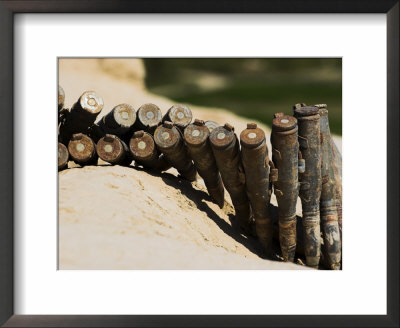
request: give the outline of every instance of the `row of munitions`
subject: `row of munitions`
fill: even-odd
[[[224,187],[230,194],[238,223],[247,234],[252,234],[255,225],[256,234],[267,256],[271,256],[272,249],[273,223],[269,210],[270,197],[273,189],[277,199],[279,219],[279,239],[283,258],[287,261],[294,261],[297,237],[296,226],[296,211],[297,197],[301,198],[303,212],[302,223],[304,235],[304,251],[307,266],[318,267],[321,255],[321,243],[324,261],[330,269],[340,269],[341,260],[341,187],[335,183],[334,146],[329,129],[327,105],[307,106],[301,103],[294,106],[294,117],[279,113],[275,114],[272,124],[272,161],[269,160],[265,134],[255,123],[249,123],[240,135],[240,143],[231,125],[218,126],[216,122],[196,120],[191,124],[192,114],[189,108],[183,105],[173,105],[163,117],[161,111],[155,104],[145,104],[136,111],[133,107],[127,104],[118,105],[98,122],[94,123],[103,106],[103,99],[92,91],[83,93],[70,110],[64,108],[64,91],[59,87],[59,170],[67,167],[69,157],[79,165],[96,165],[98,157],[111,164],[128,165],[134,160],[138,165],[163,171],[175,166],[182,177],[190,181],[196,181],[196,172],[202,177],[211,198],[222,208],[224,203]]]

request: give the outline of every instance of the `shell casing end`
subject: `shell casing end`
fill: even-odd
[[[129,128],[133,126],[136,121],[136,112],[132,105],[123,103],[125,104],[120,104],[113,108],[112,113],[115,122],[121,127],[125,128]]]
[[[153,128],[157,126],[161,123],[162,119],[162,114],[160,108],[154,104],[150,103],[148,103],[143,105],[138,109],[137,114],[137,119],[141,124],[143,126],[149,128]]]
[[[69,153],[67,147],[63,144],[59,142],[58,143],[58,169],[60,170],[66,168],[68,165]]]
[[[265,134],[263,130],[257,127],[257,125],[251,125],[251,123],[247,124],[247,129],[243,130],[240,135],[240,141],[242,146],[249,148],[253,148],[257,147],[263,143],[265,139]]]
[[[120,162],[125,156],[125,151],[123,143],[117,136],[108,134],[102,138],[101,137],[96,146],[96,150],[99,157],[103,160],[107,162],[112,164],[116,164]]]
[[[94,91],[87,91],[83,93],[79,99],[79,104],[82,109],[87,112],[91,114],[95,114],[96,115],[100,113],[103,108],[104,104],[103,98],[100,96]]]
[[[235,140],[235,134],[233,130],[229,130],[224,127],[221,126],[213,130],[210,135],[210,141],[213,147],[218,148],[225,148],[232,144]]]
[[[84,134],[79,133],[73,135],[68,145],[68,150],[72,159],[79,164],[83,163],[87,163],[94,159],[96,152],[96,148],[95,144],[91,138]]]
[[[283,115],[273,119],[272,123],[272,127],[273,131],[288,131],[296,128],[297,124],[297,120],[295,117],[287,115]]]
[[[185,105],[181,104],[174,104],[168,111],[163,120],[167,120],[180,127],[183,128],[190,124],[193,116],[191,111],[189,107]]]
[[[179,131],[178,131],[176,127],[168,128],[163,125],[159,125],[161,126],[158,126],[154,133],[154,140],[158,148],[162,150],[166,150],[171,149],[178,145],[178,144],[181,140],[181,136]]]
[[[294,108],[294,114],[296,118],[303,117],[318,115],[319,113],[319,108],[315,106],[307,106],[303,107],[300,107]]]
[[[184,133],[184,138],[186,142],[189,146],[199,146],[203,144],[208,138],[210,134],[208,128],[204,125],[190,124],[185,128]]]
[[[151,134],[146,132],[140,131],[134,134],[130,141],[129,146],[131,152],[135,160],[145,160],[154,158],[157,156],[158,158],[158,152],[157,152],[154,140]]]

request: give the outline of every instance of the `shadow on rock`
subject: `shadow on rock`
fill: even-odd
[[[239,227],[235,224],[236,220],[233,214],[228,214],[230,220],[232,225],[229,224],[210,208],[204,200],[212,201],[210,197],[206,192],[193,188],[192,184],[188,181],[179,177],[177,177],[169,173],[160,173],[158,174],[166,184],[180,190],[182,194],[195,203],[198,209],[204,212],[210,219],[214,221],[221,230],[239,243],[245,246],[248,250],[262,258],[264,258],[262,249],[258,242],[255,238],[243,235]],[[155,172],[149,172],[149,174],[155,174]]]

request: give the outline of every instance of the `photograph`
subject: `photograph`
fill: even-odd
[[[400,0],[314,1],[285,0],[277,1],[142,1],[0,0],[0,55],[1,161],[0,278],[0,327],[195,327],[199,326],[220,327],[399,327],[399,203],[399,28]],[[57,101],[57,115],[50,114]]]
[[[342,270],[342,58],[120,58],[58,57],[58,83],[55,87],[58,97],[58,270]]]

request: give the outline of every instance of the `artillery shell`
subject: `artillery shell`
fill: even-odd
[[[106,134],[112,134],[117,136],[121,138],[130,131],[131,131],[136,120],[136,114],[135,110],[131,105],[127,104],[119,104],[113,108],[111,112],[104,116],[102,118],[99,122],[98,125],[102,131]]]
[[[58,171],[60,171],[67,168],[68,166],[69,153],[67,148],[64,144],[60,143],[58,143]]]
[[[136,127],[137,130],[143,130],[146,132],[153,134],[153,133],[162,120],[162,115],[161,111],[159,107],[150,103],[148,103],[143,105],[139,108],[137,112]]]
[[[217,122],[209,120],[207,121],[205,121],[205,125],[206,125],[210,132],[210,133],[216,128],[220,126]]]
[[[208,128],[205,126],[204,122],[196,119],[194,123],[187,126],[184,131],[184,137],[189,154],[193,161],[197,171],[204,181],[210,196],[221,209],[224,204],[224,188],[220,174],[210,145],[209,138],[210,133]]]
[[[58,86],[58,134],[60,130],[60,126],[64,123],[68,116],[69,112],[69,110],[65,108],[64,109],[65,99],[65,94],[63,88],[60,86]]]
[[[154,140],[158,149],[165,155],[167,160],[177,169],[181,176],[185,178],[190,181],[196,181],[196,170],[194,165],[192,161],[189,157],[186,150],[181,132],[170,122],[166,121],[155,130],[154,136]]]
[[[298,173],[298,156],[299,158],[298,131],[297,122],[296,118],[278,113],[274,117],[272,124],[271,142],[272,146],[272,160],[275,167],[272,171],[276,170],[277,179],[274,183],[274,192],[276,196],[278,204],[279,228],[279,237],[282,254],[285,261],[293,262],[296,250],[296,205],[299,192]]]
[[[60,139],[62,143],[67,144],[71,138],[73,134],[80,133],[88,134],[89,127],[91,127],[95,121],[97,116],[101,111],[103,107],[103,99],[93,91],[87,91],[82,94],[78,100],[72,107],[68,115],[63,123],[60,127]]]
[[[71,109],[71,114],[73,115],[74,123],[77,125],[75,130],[80,131],[77,129],[84,130],[95,122],[96,118],[103,108],[104,103],[102,98],[97,94],[93,91],[85,91],[81,96],[77,102],[73,105]]]
[[[163,118],[163,122],[168,121],[172,122],[174,125],[178,127],[183,131],[183,129],[191,123],[192,119],[192,113],[189,107],[185,105],[179,104],[175,104],[170,108],[164,116]]]
[[[96,146],[96,150],[99,157],[104,161],[114,165],[118,164],[121,165],[129,166],[132,161],[132,157],[129,150],[127,146],[121,139],[114,135],[107,134],[99,140]]]
[[[240,155],[239,142],[232,126],[226,123],[225,125],[217,128],[212,131],[209,138],[216,162],[222,178],[225,187],[231,197],[235,212],[240,225],[248,234],[252,234],[252,227],[250,205],[246,192],[244,171],[240,159]]]
[[[270,171],[268,153],[268,149],[266,143],[265,134],[262,129],[258,128],[256,123],[248,123],[247,128],[240,133],[241,152],[241,157],[245,175],[245,182],[247,194],[252,208],[255,221],[257,236],[263,246],[267,256],[272,256],[273,222],[269,214],[269,210],[270,196],[269,192],[270,186],[269,177]]]
[[[64,107],[65,98],[65,94],[63,88],[60,86],[58,86],[58,109],[59,111],[63,109]]]
[[[305,162],[305,169],[304,173],[300,174],[300,189],[299,193],[302,203],[303,216],[302,221],[304,229],[304,239],[306,262],[307,266],[318,267],[320,256],[321,241],[320,234],[320,211],[321,181],[321,155],[320,132],[320,123],[319,108],[314,106],[307,106],[294,108],[294,114],[298,121],[298,138],[301,152]]]
[[[342,240],[342,158],[341,154],[333,140],[331,144],[332,148],[332,153],[333,157],[332,164],[334,169],[335,183],[335,189],[336,207],[338,218],[339,227],[341,240]]]
[[[171,166],[166,160],[164,155],[159,153],[157,149],[152,135],[148,133],[141,130],[134,133],[130,141],[129,145],[130,151],[135,161],[139,164],[145,167],[156,169],[164,171],[170,168]]]
[[[321,144],[321,158],[322,162],[321,171],[322,183],[320,203],[320,214],[322,233],[324,242],[323,247],[323,251],[327,259],[328,266],[332,269],[340,269],[341,253],[341,244],[338,220],[336,208],[335,181],[334,169],[333,164],[332,143],[329,126],[328,111],[325,105],[315,105],[319,108],[320,122]]]
[[[92,139],[86,135],[81,133],[73,135],[68,145],[68,150],[73,161],[78,164],[82,166],[89,165],[97,165],[97,159],[96,146]]]

